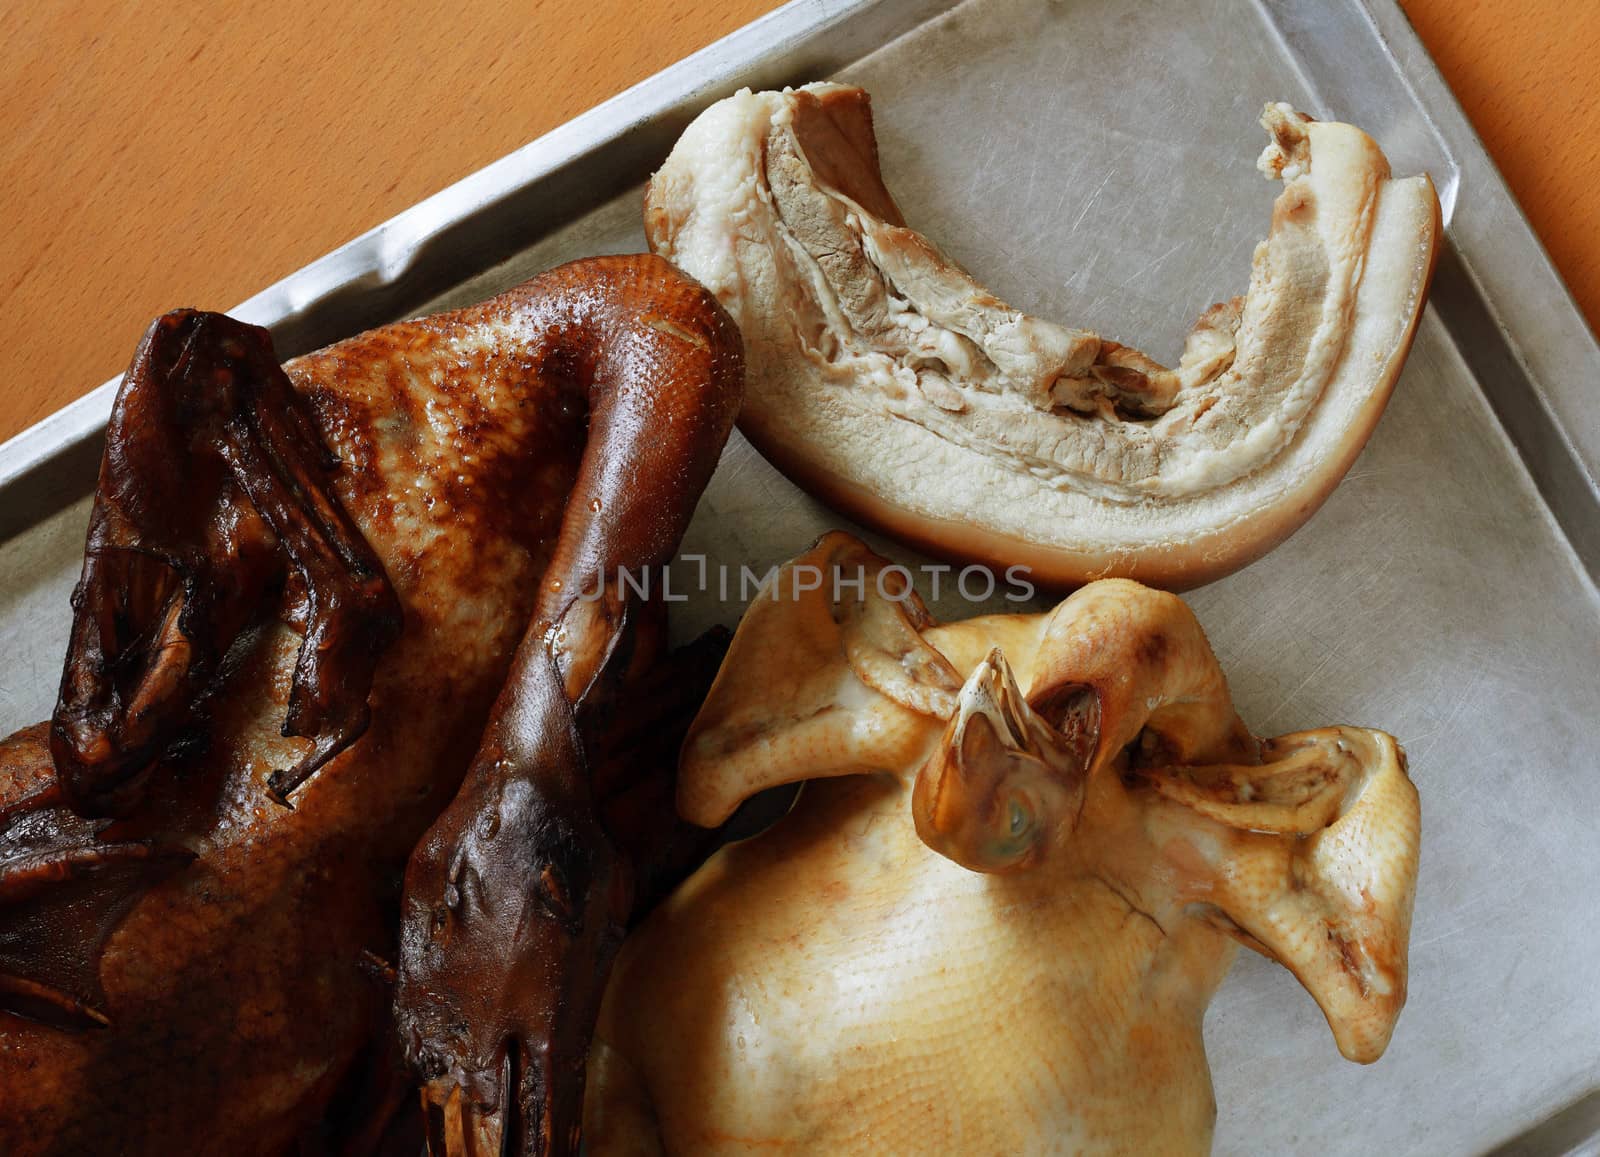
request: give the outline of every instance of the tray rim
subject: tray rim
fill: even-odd
[[[1487,150],[1396,0],[1344,0],[1343,8],[1364,20],[1393,59],[1404,84],[1456,166],[1455,178],[1443,195],[1446,244],[1433,303],[1456,341],[1460,326],[1487,324],[1504,346],[1540,414],[1534,428],[1514,429],[1516,418],[1488,382],[1478,382],[1486,396],[1591,584],[1600,586],[1600,418],[1582,397],[1600,377],[1600,344]],[[375,292],[401,283],[421,252],[449,226],[653,125],[678,122],[746,83],[796,72],[788,60],[798,53],[825,72],[862,55],[864,42],[876,47],[959,5],[963,0],[793,0],[437,192],[264,289],[229,312],[275,331],[347,291]],[[0,444],[0,545],[87,494],[84,462],[99,459],[99,446],[122,374],[118,375]],[[1493,1150],[1494,1155],[1578,1152],[1600,1136],[1600,1090],[1595,1088]],[[1271,22],[1320,0],[1253,0]],[[1531,455],[1541,449],[1569,464],[1565,473]],[[1579,505],[1579,531],[1556,507]],[[1460,292],[1441,302],[1438,287],[1455,282]],[[61,483],[67,465],[77,481]],[[289,356],[315,349],[288,346]]]

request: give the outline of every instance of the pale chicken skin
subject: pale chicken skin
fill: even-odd
[[[597,1153],[892,1153],[1187,1152],[1204,1148],[1215,1112],[1201,1037],[1203,1010],[1234,957],[1234,942],[1165,905],[1152,916],[1133,909],[1112,881],[1075,857],[1055,873],[986,877],[930,853],[908,821],[910,784],[887,775],[810,783],[797,810],[770,833],[720,852],[623,951],[607,1000],[592,1068],[590,1140]],[[1109,797],[1084,814],[1085,824],[1114,822],[1133,840],[1142,838],[1126,804]]]
[[[1087,587],[1048,615],[990,617],[937,627],[909,600],[853,614],[827,593],[754,605],[683,751],[679,810],[705,824],[763,787],[810,778],[790,813],[764,833],[718,852],[625,945],[605,1001],[592,1060],[586,1130],[595,1153],[1205,1153],[1216,1114],[1201,1032],[1206,1007],[1243,941],[1290,966],[1323,1008],[1346,1057],[1369,1062],[1382,1053],[1402,1004],[1418,835],[1418,803],[1395,742],[1383,733],[1336,727],[1259,741],[1240,724],[1204,635],[1178,599],[1116,579]],[[870,576],[883,564],[853,540],[831,534],[798,563]]]

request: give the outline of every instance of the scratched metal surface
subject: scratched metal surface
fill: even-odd
[[[1453,244],[1394,400],[1363,457],[1312,523],[1267,559],[1190,596],[1232,678],[1241,712],[1262,733],[1345,721],[1380,726],[1402,737],[1425,805],[1425,846],[1412,946],[1411,998],[1387,1056],[1370,1069],[1342,1062],[1314,1005],[1286,972],[1245,953],[1206,1020],[1219,1108],[1217,1152],[1364,1153],[1575,1152],[1589,1145],[1600,1078],[1600,770],[1593,755],[1600,709],[1600,603],[1594,585],[1593,418],[1579,422],[1570,378],[1593,387],[1600,357],[1522,221],[1396,10],[1348,3],[1049,4],[1020,0],[851,5],[807,1],[757,27],[508,160],[499,182],[567,196],[575,185],[603,190],[546,221],[454,246],[455,258],[408,280],[442,221],[490,222],[494,198],[453,191],[242,307],[275,327],[290,350],[391,317],[479,299],[565,258],[640,249],[639,184],[688,115],[741,80],[769,83],[835,74],[874,91],[885,174],[910,219],[1014,304],[1174,356],[1189,320],[1212,301],[1242,291],[1274,190],[1253,171],[1261,102],[1282,98],[1373,130],[1402,173],[1428,168],[1440,186]],[[0,732],[45,716],[54,692],[93,470],[73,484],[52,483],[51,514],[0,545]],[[736,437],[702,504],[684,551],[762,570],[842,521],[795,490]],[[738,602],[691,594],[677,621],[683,631],[737,618]],[[33,499],[0,476],[0,502]],[[946,596],[935,609],[952,618],[973,608]]]

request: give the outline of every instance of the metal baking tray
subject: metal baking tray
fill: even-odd
[[[1338,721],[1378,725],[1402,737],[1424,802],[1425,844],[1412,945],[1411,997],[1387,1056],[1371,1069],[1342,1062],[1316,1008],[1287,973],[1245,952],[1206,1020],[1219,1107],[1217,1153],[1594,1153],[1600,1130],[1600,734],[1600,491],[1600,421],[1587,397],[1600,379],[1600,349],[1414,33],[1390,0],[1157,0],[1134,5],[1034,0],[798,0],[413,208],[246,302],[234,313],[272,328],[286,357],[374,325],[483,297],[569,257],[641,249],[640,186],[696,111],[733,90],[840,76],[873,91],[887,179],[910,219],[1015,305],[1174,355],[1190,318],[1246,285],[1251,246],[1265,231],[1272,190],[1253,172],[1259,106],[1272,98],[1364,126],[1404,174],[1426,168],[1439,186],[1449,237],[1427,314],[1391,407],[1351,474],[1310,524],[1265,560],[1191,595],[1253,727],[1269,734]],[[111,382],[0,448],[0,733],[47,716],[56,686]],[[684,549],[765,568],[841,520],[805,498],[735,437]],[[687,605],[689,625],[736,619],[740,607],[703,598]]]

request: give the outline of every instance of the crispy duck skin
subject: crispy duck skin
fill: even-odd
[[[517,664],[531,686],[509,688],[511,742],[573,717],[566,689],[649,681],[661,651],[658,608],[564,601],[598,562],[670,553],[730,428],[742,382],[737,334],[716,302],[659,258],[626,256],[565,265],[480,306],[370,332],[275,369],[264,333],[210,314],[178,313],[156,323],[129,372],[112,424],[55,727],[33,726],[0,743],[0,1153],[302,1153],[313,1135],[326,1150],[329,1100],[367,1082],[374,1105],[394,1106],[387,1077],[362,1078],[389,1032],[400,871],[458,788],[525,632],[538,641],[555,624],[557,662],[530,643]],[[525,782],[530,793],[572,786],[541,806],[631,877],[633,855],[655,856],[642,876],[693,858],[669,825],[626,801],[652,793],[650,768],[615,771],[616,758],[651,759],[648,746],[596,749],[594,793],[581,740]],[[587,976],[601,963],[567,956],[557,963]],[[608,834],[593,818],[597,807],[618,826]],[[354,1121],[346,1137],[383,1135]],[[690,656],[688,686],[708,664]],[[507,735],[506,710],[489,734]]]

